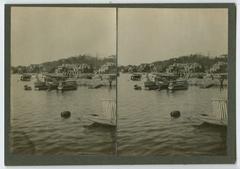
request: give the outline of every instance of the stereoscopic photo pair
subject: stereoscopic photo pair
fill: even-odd
[[[5,160],[7,165],[81,164],[145,164],[168,163],[233,163],[235,159],[235,46],[236,29],[235,24],[235,4],[125,4],[45,5],[21,5],[11,4],[5,6],[5,89],[6,93]]]

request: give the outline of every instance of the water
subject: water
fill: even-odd
[[[113,155],[117,154],[121,156],[130,155],[226,155],[226,128],[206,125],[199,119],[199,114],[206,113],[210,113],[212,109],[211,99],[226,95],[226,89],[221,91],[217,88],[202,89],[192,86],[187,90],[172,92],[167,92],[167,90],[157,91],[134,90],[133,85],[143,83],[130,81],[128,74],[121,74],[118,80],[118,112],[118,122],[117,133],[112,129],[95,127],[95,128],[83,127],[91,123],[84,118],[84,115],[101,113],[102,109],[101,99],[116,98],[116,88],[111,88],[89,89],[86,87],[80,87],[75,91],[60,92],[52,91],[26,91],[22,89],[24,85],[33,85],[33,80],[30,82],[23,82],[18,80],[20,76],[12,75],[11,80],[11,130],[10,135],[11,145],[11,149],[14,153],[29,154],[56,154],[73,155],[78,154]],[[71,110],[71,117],[63,120],[60,116],[60,111]],[[181,113],[181,117],[174,119],[170,117],[169,113],[174,110],[179,110]],[[116,154],[116,139],[118,145]]]
[[[219,127],[203,124],[198,115],[204,113],[206,114],[212,111],[211,99],[226,95],[226,89],[222,90],[218,88],[201,89],[195,86],[191,86],[188,90],[184,90],[172,92],[168,92],[167,90],[157,91],[135,90],[133,88],[134,84],[142,85],[142,82],[130,81],[129,74],[121,74],[118,80],[118,144],[118,154],[121,155],[226,155],[226,128]],[[179,110],[181,113],[181,117],[176,119],[170,118],[170,112],[174,110]]]
[[[111,129],[101,128],[86,128],[84,126],[92,123],[84,119],[84,115],[91,114],[97,114],[102,113],[102,104],[101,99],[116,98],[116,88],[89,89],[86,87],[80,87],[75,91],[58,92],[54,91],[24,91],[24,85],[29,85],[33,86],[34,79],[30,82],[25,82],[19,81],[19,76],[15,75],[12,75],[11,82],[11,149],[14,153],[51,154],[108,154],[115,154],[115,146],[116,140],[115,131]],[[67,110],[71,112],[71,117],[68,119],[61,119],[60,112]]]

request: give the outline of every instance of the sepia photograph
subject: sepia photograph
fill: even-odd
[[[120,73],[118,80],[118,155],[147,155],[227,155],[227,145],[226,147],[228,118],[227,108],[228,64],[228,9],[180,9],[162,8],[158,9],[144,8],[140,9],[124,8],[118,10],[118,42],[119,46],[118,53],[118,66]]]
[[[43,4],[39,5],[21,4],[5,5],[5,161],[5,165],[45,165],[142,164],[205,164],[234,163],[236,159],[236,108],[235,95],[236,61],[235,40],[236,36],[235,23],[235,4],[206,4],[202,5],[192,4],[71,4]]]
[[[34,155],[55,154],[73,155],[82,154],[103,154],[112,155],[116,153],[116,72],[116,9],[110,8],[82,8],[60,7],[11,7],[11,99],[10,148],[12,153],[17,154],[30,154]]]

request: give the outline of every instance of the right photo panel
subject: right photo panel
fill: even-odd
[[[124,8],[118,8],[118,65],[119,75],[117,81],[117,113],[118,117],[117,121],[118,127],[117,132],[118,152],[118,156],[165,155],[227,155],[227,136],[228,114],[227,110],[228,80],[228,9],[213,8]]]

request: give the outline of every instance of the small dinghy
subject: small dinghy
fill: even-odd
[[[32,90],[31,86],[25,85],[24,86],[24,90]]]
[[[227,126],[228,122],[227,104],[227,99],[223,99],[219,98],[220,99],[212,99],[212,105],[213,109],[212,113],[208,114],[201,114],[200,117],[205,123],[212,124],[216,125]]]
[[[102,104],[103,112],[96,116],[96,114],[90,116],[89,119],[92,122],[102,126],[111,127],[116,127],[116,119],[117,121],[116,114],[116,100],[110,99],[104,99],[103,101],[102,99]]]

